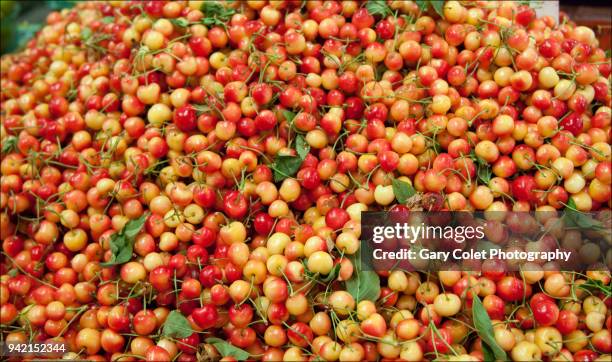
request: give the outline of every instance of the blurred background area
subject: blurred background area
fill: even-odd
[[[612,46],[612,8],[607,1],[595,1],[573,0],[562,0],[560,3],[560,10],[568,15],[569,19],[573,21],[578,25],[586,26],[592,29],[598,37],[600,43],[600,47],[605,50],[610,50]]]
[[[73,7],[77,0],[38,0],[26,1],[0,0],[0,31],[1,29],[0,49],[2,54],[15,51],[24,46],[27,41],[32,38],[46,20],[47,15],[53,11]]]
[[[30,0],[26,1],[0,0],[0,11],[1,33],[0,50],[2,54],[15,51],[24,46],[27,41],[32,38],[45,21],[47,15],[52,11],[72,7],[79,0]],[[535,0],[533,6],[537,9],[543,6],[549,8],[558,8],[577,24],[587,26],[594,30],[600,41],[600,47],[607,51],[611,48],[612,18],[612,8],[607,1],[563,0]]]

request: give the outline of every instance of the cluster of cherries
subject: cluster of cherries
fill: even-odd
[[[2,259],[0,266],[0,321],[4,343],[64,343],[64,359],[135,361],[259,360],[264,361],[481,361],[502,353],[516,361],[609,361],[612,357],[610,271],[567,272],[552,261],[523,272],[449,270],[431,273],[394,270],[377,274],[376,295],[358,287],[366,274],[355,261],[359,253],[361,212],[377,210],[407,210],[406,193],[428,210],[499,212],[610,210],[612,185],[610,61],[592,30],[566,19],[537,18],[534,9],[514,1],[298,1],[134,1],[80,2],[73,9],[50,13],[44,26],[21,52],[1,57],[0,136],[1,141],[0,212]],[[477,297],[493,325],[487,336],[476,328],[472,308]],[[569,249],[581,245],[583,234],[570,228],[562,230],[553,241]],[[594,259],[612,263],[612,252],[597,247]],[[515,247],[524,248],[527,240],[514,240]]]

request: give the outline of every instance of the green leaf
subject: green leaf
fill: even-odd
[[[497,360],[506,361],[507,357],[505,352],[497,343],[494,336],[494,332],[492,322],[483,305],[478,296],[474,296],[472,305],[473,323],[483,343],[483,347],[486,344],[490,350],[494,358],[485,358],[485,361],[490,361]],[[483,348],[483,353],[485,352]]]
[[[380,295],[380,279],[376,272],[369,270],[363,270],[361,260],[361,250],[355,254],[348,257],[351,262],[352,262],[355,269],[351,278],[345,282],[347,292],[352,295],[356,302],[363,300],[368,300],[375,302]]]
[[[106,24],[109,24],[114,22],[115,21],[115,17],[111,16],[107,16],[103,18],[102,19],[101,21]]]
[[[228,342],[224,340],[217,338],[207,338],[205,341],[215,347],[220,354],[224,357],[230,356],[234,358],[239,361],[243,361],[249,358],[250,354],[247,352],[239,348],[232,345]]]
[[[427,11],[429,5],[429,1],[427,0],[416,0],[416,3],[421,12],[423,12]]]
[[[303,135],[299,134],[296,139],[296,150],[301,160],[304,160],[308,154],[310,150],[310,146],[306,141]]]
[[[91,28],[87,27],[84,27],[81,31],[81,36],[82,40],[87,40],[92,36],[93,32],[92,32]]]
[[[442,0],[430,0],[430,3],[434,9],[437,14],[440,15],[441,18],[444,19],[444,11],[443,13],[444,1]]]
[[[181,314],[178,310],[174,310],[169,313],[164,323],[162,334],[163,336],[175,338],[186,338],[190,336],[194,333],[189,322],[186,317]]]
[[[5,138],[2,142],[1,152],[6,154],[11,152],[16,148],[17,142],[17,137],[15,136],[10,136]]]
[[[482,343],[483,360],[486,361],[495,361],[495,357],[493,352],[492,350],[486,343]]]
[[[49,8],[53,10],[61,10],[65,8],[70,8],[74,6],[77,2],[76,0],[47,0],[46,3]]]
[[[182,28],[185,28],[189,26],[189,22],[187,19],[183,18],[178,18],[174,19],[169,20],[172,24]]]
[[[477,164],[477,177],[484,185],[488,185],[491,179],[492,173],[489,163],[480,157],[477,156],[473,150],[470,154],[470,158]]]
[[[201,20],[202,24],[206,25],[207,26],[222,25],[226,24],[224,22],[218,19],[213,17],[214,18],[204,18]]]
[[[232,8],[227,8],[219,2],[215,1],[204,1],[201,7],[201,11],[203,12],[204,16],[202,22],[206,25],[219,25],[224,26],[230,20],[232,15],[236,14],[236,10]]]
[[[17,40],[17,48],[21,48],[34,37],[37,32],[42,28],[42,24],[38,23],[32,23],[25,21],[27,22],[22,22],[17,25],[16,30],[15,36]]]
[[[147,215],[144,214],[137,219],[131,220],[127,222],[123,229],[111,236],[110,243],[110,248],[112,253],[111,258],[108,262],[99,264],[104,267],[126,263],[128,261],[132,258],[134,240],[142,228],[146,219]]]
[[[367,271],[360,271],[354,274],[350,279],[346,281],[346,290],[352,295],[356,302],[359,302],[363,300],[368,300],[375,302],[380,295],[380,279],[377,273],[373,271],[365,270]]]
[[[274,172],[274,178],[275,182],[278,182],[295,175],[299,169],[303,161],[299,156],[284,155],[280,155],[276,157],[275,162],[271,166]]]
[[[435,12],[443,18],[444,18],[443,7],[444,9],[444,1],[442,0],[415,0],[416,3],[421,12],[426,12],[430,5],[434,10]]]
[[[605,51],[605,57],[607,58],[611,58],[612,56],[612,49],[609,49]]]
[[[404,204],[411,197],[416,194],[415,190],[411,185],[406,182],[401,181],[398,179],[393,179],[392,182],[393,191],[396,198],[400,204]]]
[[[117,247],[113,250],[112,247],[113,255],[110,262],[114,265],[121,264],[128,262],[132,258],[133,250],[133,244],[128,241],[128,240],[124,238],[123,244],[116,243]],[[105,263],[104,266],[108,266],[108,263]]]
[[[325,283],[328,283],[334,280],[338,277],[338,275],[340,268],[340,263],[339,263],[335,265],[327,276],[323,278],[321,278],[321,281]]]
[[[392,10],[390,9],[385,0],[369,0],[366,4],[366,8],[371,15],[380,15],[381,17],[385,17],[393,14]]]
[[[143,214],[142,216],[137,219],[131,220],[127,223],[126,224],[123,229],[124,235],[125,235],[129,238],[133,238],[138,235],[138,234],[142,228],[146,219],[146,214]]]
[[[588,279],[586,283],[580,284],[579,287],[580,289],[589,290],[596,290],[602,292],[607,298],[612,297],[612,284],[606,285],[605,285],[599,280]]]
[[[564,219],[567,224],[575,226],[579,228],[587,230],[606,231],[607,229],[601,221],[595,219],[589,214],[578,211],[574,200],[570,198],[570,199],[564,211],[565,211]]]
[[[478,167],[478,178],[484,185],[488,185],[491,179],[492,173],[491,169],[487,166],[483,167]]]
[[[291,123],[295,117],[296,115],[295,113],[287,110],[283,110],[282,113],[285,118],[289,124],[290,123]]]

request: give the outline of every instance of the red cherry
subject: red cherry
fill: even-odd
[[[426,346],[427,351],[432,352],[436,351],[438,353],[449,353],[449,347],[452,343],[452,339],[449,330],[445,328],[440,328],[437,333],[430,331],[426,333],[432,333],[430,337],[427,341],[427,348]]]
[[[216,240],[217,233],[210,229],[211,228],[203,227],[194,232],[192,238],[194,244],[199,245],[206,247],[213,245]]]
[[[188,105],[183,105],[174,111],[173,120],[177,127],[182,131],[187,132],[195,130],[197,127],[197,114],[195,110],[192,106]]]
[[[574,354],[574,361],[577,362],[591,362],[598,358],[600,356],[597,352],[589,350],[580,350]]]
[[[225,266],[224,270],[223,270],[225,277],[225,281],[229,284],[241,278],[242,276],[242,270],[231,262],[228,262]]]
[[[265,131],[273,129],[277,123],[277,119],[275,115],[269,110],[264,110],[259,113],[254,120],[256,128],[261,131]]]
[[[177,347],[182,351],[187,354],[195,354],[197,351],[198,346],[200,342],[200,338],[198,333],[194,333],[188,337],[184,338],[181,338],[177,339]]]
[[[244,117],[239,120],[237,124],[237,131],[241,134],[247,137],[249,137],[254,136],[257,132],[256,126],[254,120],[250,118]]]
[[[369,28],[374,24],[375,20],[373,16],[368,12],[367,8],[363,7],[355,11],[352,16],[352,22],[358,29]]]
[[[149,0],[151,1],[146,1],[143,6],[143,8],[147,14],[153,17],[161,17],[163,14],[164,1],[155,1]]]
[[[332,209],[325,215],[326,225],[334,230],[341,229],[350,219],[348,212],[341,208],[336,207]]]
[[[254,344],[257,336],[253,328],[236,328],[231,330],[229,337],[230,343],[238,347],[242,348],[246,348]]]
[[[538,303],[533,303],[530,305],[535,319],[538,325],[543,326],[550,326],[556,323],[558,319],[559,315],[559,309],[555,303],[550,301],[542,301]]]
[[[501,298],[507,302],[511,302],[520,300],[524,297],[525,291],[524,282],[516,277],[510,276],[506,276],[500,280],[497,284],[497,293]]]
[[[215,306],[210,304],[208,304],[194,310],[191,315],[193,319],[198,326],[203,329],[209,329],[215,325],[218,319],[218,314],[217,310]]]
[[[359,119],[362,117],[365,107],[362,100],[357,97],[350,97],[346,99],[346,117],[349,119]]]
[[[261,212],[254,216],[253,222],[253,226],[256,232],[262,235],[268,235],[272,229],[274,225],[274,220],[267,212]]]
[[[241,219],[245,217],[248,211],[248,202],[245,196],[238,191],[232,191],[227,193],[223,199],[223,208],[225,213],[232,218],[237,219]]]
[[[546,58],[551,58],[555,57],[561,53],[561,45],[557,40],[553,39],[546,39],[540,44],[539,49],[540,54]]]
[[[211,287],[216,284],[220,280],[223,278],[222,270],[218,266],[214,265],[206,265],[200,272],[199,276],[199,280],[202,284],[203,287],[207,288]]]
[[[532,296],[530,301],[530,305],[535,305],[544,302],[554,302],[554,299],[544,293],[537,293]]]
[[[253,99],[256,103],[260,105],[264,105],[269,102],[270,102],[273,96],[273,92],[272,88],[268,85],[264,83],[257,83],[253,88],[251,94]]]
[[[252,319],[254,314],[252,307],[246,303],[239,305],[234,305],[229,308],[228,315],[231,323],[238,328],[243,328],[248,326]]]
[[[298,173],[297,177],[300,182],[301,186],[302,186],[306,189],[311,190],[317,187],[320,183],[320,177],[315,167],[303,167]]]
[[[570,333],[577,329],[578,323],[578,316],[574,313],[568,310],[561,310],[557,320],[555,326],[559,331],[561,333],[565,335]]]
[[[196,56],[205,57],[209,55],[212,50],[212,45],[209,39],[205,37],[200,37],[194,36],[190,38],[188,43],[193,52]]]
[[[395,33],[395,26],[392,24],[387,20],[382,20],[377,24],[376,28],[376,32],[380,37],[382,39],[392,39]]]
[[[583,126],[582,116],[579,113],[573,112],[559,122],[561,128],[570,132],[575,136],[578,136],[582,132]]]
[[[388,172],[390,172],[396,169],[399,163],[399,156],[396,152],[388,150],[383,152],[378,156],[380,163],[382,169]]]
[[[533,190],[537,187],[533,176],[523,175],[516,178],[512,183],[512,193],[515,199],[521,201],[532,201],[534,198]]]
[[[187,250],[187,258],[190,262],[195,263],[201,263],[203,264],[207,262],[209,256],[207,251],[204,246],[200,245],[191,245]]]
[[[288,329],[287,334],[288,339],[295,345],[303,348],[307,346],[312,341],[314,336],[311,328],[306,324],[302,322],[295,323]]]

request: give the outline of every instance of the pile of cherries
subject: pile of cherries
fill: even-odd
[[[524,272],[446,270],[433,273],[394,270],[371,275],[358,262],[362,211],[421,209],[440,211],[533,212],[547,211],[608,212],[611,205],[611,60],[590,28],[573,24],[566,16],[537,18],[533,8],[516,1],[303,1],[299,0],[195,1],[126,1],[88,1],[49,15],[44,26],[20,53],[1,56],[0,135],[1,142],[0,221],[2,256],[0,266],[0,317],[2,341],[9,344],[58,342],[67,348],[59,357],[75,360],[152,361],[251,360],[274,361],[483,361],[502,354],[515,361],[610,361],[612,349],[611,251],[602,246],[588,250],[597,270],[565,271],[556,263],[536,264]],[[552,243],[577,252],[585,235],[568,227],[560,229]],[[486,329],[476,328],[476,297],[490,320]],[[523,249],[528,240],[516,239],[513,245]]]

